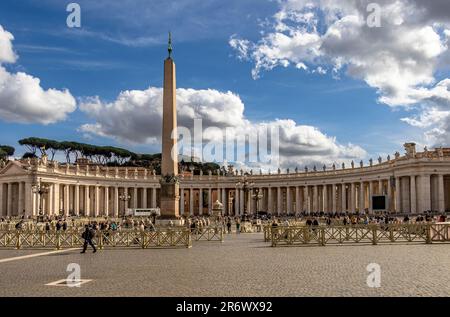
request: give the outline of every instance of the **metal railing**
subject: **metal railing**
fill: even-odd
[[[116,231],[108,230],[96,232],[96,236],[93,240],[100,250],[101,249],[112,247],[133,247],[146,249],[149,248],[161,248],[184,247],[188,248],[192,247],[191,233],[188,229],[180,227],[181,228],[171,228],[152,231],[124,230]],[[64,231],[16,230],[0,231],[0,247],[21,249],[32,248],[51,248],[59,250],[61,249],[79,247],[83,245],[84,241],[81,237],[83,230],[73,229]]]
[[[398,224],[376,225],[333,226],[318,226],[314,227],[304,226],[286,226],[272,227],[266,226],[264,229],[264,239],[271,242],[273,247],[280,245],[305,245],[316,244],[322,246],[329,244],[362,243],[369,243],[375,245],[382,243],[390,243],[401,242],[405,243],[416,242],[423,242],[429,244],[436,242],[450,242],[450,223],[430,223],[426,224]]]
[[[192,236],[195,241],[218,241],[223,242],[224,238],[224,228],[220,226],[216,227],[211,227],[197,228],[191,231]]]

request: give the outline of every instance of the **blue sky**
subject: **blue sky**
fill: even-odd
[[[172,31],[174,44],[174,57],[177,64],[177,87],[198,90],[210,89],[225,92],[230,91],[239,97],[245,106],[244,117],[251,122],[270,121],[278,119],[292,119],[299,125],[312,126],[341,145],[355,144],[366,151],[364,159],[395,153],[407,141],[425,142],[422,128],[400,120],[413,115],[420,115],[419,108],[387,105],[379,100],[381,86],[367,84],[369,76],[351,75],[343,70],[337,79],[329,70],[326,75],[303,71],[293,67],[278,67],[262,71],[258,80],[251,76],[255,65],[253,57],[240,58],[229,42],[233,36],[253,42],[253,49],[256,53],[266,35],[274,30],[267,26],[275,14],[284,8],[277,1],[251,0],[207,1],[193,0],[171,1],[78,1],[81,7],[82,25],[81,29],[69,29],[66,25],[66,6],[70,1],[50,0],[2,0],[0,4],[0,25],[14,36],[13,48],[18,58],[16,62],[3,65],[9,73],[24,72],[39,79],[43,89],[68,89],[77,102],[77,110],[69,113],[65,119],[46,125],[39,123],[19,123],[0,117],[0,143],[16,146],[20,155],[23,151],[16,143],[18,139],[31,136],[123,146],[139,152],[159,152],[158,143],[132,143],[116,135],[101,135],[79,130],[82,125],[95,123],[99,119],[80,109],[78,105],[91,96],[98,96],[104,104],[114,102],[122,90],[145,90],[149,87],[161,87],[163,60],[167,56],[166,45],[168,29]],[[315,62],[307,58],[305,62],[310,68]],[[444,70],[440,77],[445,78],[448,73]]]

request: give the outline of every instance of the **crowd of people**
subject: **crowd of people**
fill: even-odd
[[[387,213],[381,213],[376,215],[364,213],[322,213],[300,213],[288,215],[273,215],[266,213],[260,215],[226,216],[206,216],[208,215],[183,217],[185,227],[189,228],[191,232],[195,234],[208,227],[222,227],[225,233],[260,232],[263,226],[269,224],[273,226],[293,226],[297,225],[316,226],[322,225],[331,226],[363,225],[376,224],[403,224],[424,223],[447,222],[447,215],[428,212],[419,215],[415,214],[394,215]],[[72,228],[80,229],[87,225],[94,230],[109,231],[131,230],[156,231],[155,217],[138,217],[128,216],[120,218],[86,218],[58,216],[54,215],[31,219],[19,218],[0,218],[0,228],[12,228],[24,230],[38,229],[48,231],[65,231]],[[174,227],[173,223],[169,221],[169,226]]]

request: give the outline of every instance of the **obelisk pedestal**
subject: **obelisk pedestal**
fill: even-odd
[[[180,216],[179,211],[179,190],[178,167],[177,132],[176,88],[176,73],[175,64],[171,57],[172,48],[171,47],[171,40],[169,37],[169,56],[164,63],[164,78],[163,101],[163,116],[162,139],[162,151],[161,174],[160,185],[161,183],[160,198],[160,205],[161,215],[157,220],[157,225],[183,225],[183,221]]]

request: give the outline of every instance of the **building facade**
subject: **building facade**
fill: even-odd
[[[213,204],[217,199],[223,203],[225,215],[239,215],[265,211],[274,214],[290,214],[300,212],[353,212],[360,211],[373,212],[372,196],[383,195],[387,197],[386,211],[415,214],[430,211],[450,211],[450,148],[416,153],[414,144],[405,144],[406,154],[402,156],[397,152],[394,158],[382,161],[381,157],[376,164],[353,166],[307,171],[283,172],[279,171],[275,174],[257,174],[240,171],[218,175],[180,176],[180,213],[185,216],[211,214]],[[159,208],[160,176],[145,168],[115,168],[86,164],[61,164],[44,159],[9,161],[0,169],[0,216],[34,216],[41,213],[51,215],[122,216],[128,208]],[[244,188],[243,183],[251,184]]]

